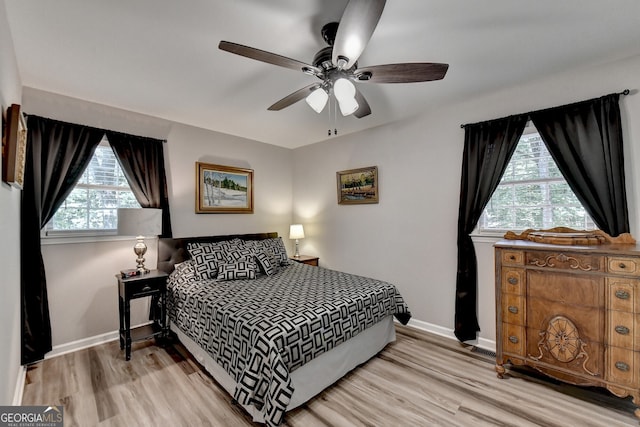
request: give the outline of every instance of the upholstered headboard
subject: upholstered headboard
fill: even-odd
[[[159,238],[158,247],[158,259],[157,268],[162,271],[169,273],[173,272],[175,264],[186,261],[189,257],[187,250],[187,244],[193,242],[219,242],[236,238],[244,240],[260,240],[278,237],[277,232],[270,232],[266,233],[246,234],[229,235],[191,237],[179,238]]]

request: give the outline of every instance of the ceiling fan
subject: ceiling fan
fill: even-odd
[[[369,104],[353,82],[386,83],[404,83],[429,81],[443,79],[448,69],[448,64],[438,63],[403,63],[358,67],[357,61],[370,39],[382,14],[386,0],[349,0],[339,23],[333,22],[325,25],[322,29],[322,36],[329,46],[322,49],[315,55],[312,65],[262,50],[226,41],[219,42],[219,49],[256,60],[275,65],[300,71],[316,77],[320,80],[290,94],[270,106],[268,110],[281,110],[303,99],[318,113],[323,110],[331,94],[336,98],[343,117],[352,114],[359,119],[372,113]]]

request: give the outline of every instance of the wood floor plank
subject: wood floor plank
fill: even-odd
[[[292,427],[313,427],[336,426],[344,427],[391,426],[558,426],[638,426],[630,399],[617,399],[601,389],[580,388],[554,381],[527,369],[511,369],[503,380],[496,377],[494,359],[451,340],[408,327],[397,326],[397,340],[372,359],[302,406],[287,413],[283,426]],[[152,340],[134,343],[131,362],[126,361],[117,341],[42,361],[28,368],[22,404],[62,404],[65,408],[65,426],[203,426],[246,427],[254,425],[249,415],[212,379],[178,341],[160,348]]]

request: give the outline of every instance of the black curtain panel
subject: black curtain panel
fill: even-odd
[[[477,293],[477,263],[476,254],[470,234],[475,227],[484,209],[498,185],[527,123],[527,115],[519,115],[476,124],[466,125],[462,169],[458,226],[458,259],[455,308],[455,335],[461,341],[474,340],[479,329],[476,307]]]
[[[28,134],[21,216],[21,311],[22,315],[21,352],[21,364],[28,364],[42,359],[52,348],[51,331],[45,271],[41,250],[40,232],[72,190],[91,159],[96,148],[104,134],[103,130],[53,120],[35,116],[28,116]]]
[[[612,94],[603,97],[569,105],[533,112],[530,116],[552,156],[569,185],[599,228],[612,236],[629,232],[629,223],[626,194],[622,135],[619,105],[619,94]]]
[[[151,138],[135,136],[111,131],[107,131],[107,138],[122,168],[126,178],[137,200],[143,208],[162,208],[162,237],[171,237],[172,235],[163,149],[163,141]]]

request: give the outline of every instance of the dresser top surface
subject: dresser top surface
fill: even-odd
[[[494,248],[507,249],[530,250],[564,251],[593,253],[614,254],[625,255],[640,256],[640,245],[636,244],[611,244],[589,245],[565,245],[533,242],[526,240],[509,240],[505,239],[499,241],[494,244]]]

